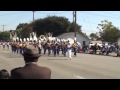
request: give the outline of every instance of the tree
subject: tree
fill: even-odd
[[[97,33],[91,33],[90,36],[92,40],[96,39],[97,41],[99,39],[99,35],[98,37]]]
[[[60,34],[68,31],[69,29],[70,23],[67,18],[63,17],[53,16],[48,16],[48,17],[41,19],[36,20],[34,26],[35,24],[35,28],[34,29],[36,33],[37,31],[38,36],[42,34],[48,33],[49,32],[53,33],[53,36],[56,36]]]
[[[117,41],[120,36],[120,30],[116,27],[111,24],[113,23],[106,20],[103,21],[102,20],[100,25],[99,23],[97,28],[101,31],[99,31],[100,36],[103,41],[110,42],[112,43],[117,42]]]
[[[23,28],[27,26],[29,24],[25,23],[20,23],[16,28],[17,36],[21,38],[21,37],[25,35],[20,35],[23,33],[21,33]]]
[[[16,30],[20,29],[26,26],[27,25],[29,24],[25,23],[20,23],[16,28]]]
[[[0,40],[5,41],[9,41],[10,39],[10,32],[8,31],[4,31],[6,32],[0,32]]]
[[[38,37],[41,35],[46,35],[46,33],[50,33],[48,32],[52,33],[53,37],[55,37],[63,33],[70,32],[74,32],[74,27],[73,23],[72,23],[67,19],[69,18],[63,17],[53,16],[49,16],[47,17],[38,19],[34,21],[34,30],[33,27],[33,22],[30,23],[22,28],[21,32],[21,36],[22,38],[29,37],[29,33],[32,32],[36,32]],[[81,32],[81,25],[80,27],[77,23],[77,27],[75,28],[77,28],[76,32]],[[21,26],[20,24],[19,27]]]
[[[70,28],[68,32],[75,32],[75,24],[73,22],[70,24]],[[81,32],[81,27],[83,27],[77,24],[76,25],[76,32]]]
[[[30,37],[30,33],[31,33],[33,28],[31,23],[29,24],[22,29],[20,33],[20,36],[23,40],[23,38],[27,38]]]

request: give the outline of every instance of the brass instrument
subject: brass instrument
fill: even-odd
[[[40,40],[44,40],[45,36],[44,35],[40,35]]]
[[[73,43],[72,47],[75,48],[76,48],[77,44],[76,46],[76,43]]]

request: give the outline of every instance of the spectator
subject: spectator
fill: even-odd
[[[38,64],[37,63],[40,56],[40,55],[37,49],[32,45],[28,45],[25,49],[24,53],[23,54],[24,59],[25,63],[25,66],[23,67],[16,68],[12,70],[11,71],[11,79],[50,79],[51,77],[51,70],[50,69],[46,67],[38,66]]]
[[[0,79],[9,79],[10,78],[9,73],[7,70],[3,69],[1,70],[0,71]]]

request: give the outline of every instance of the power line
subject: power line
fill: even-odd
[[[56,13],[56,11],[53,12],[55,13],[50,13],[38,12],[36,13],[47,14],[61,14],[70,12],[71,11],[67,11]]]
[[[115,16],[120,17],[119,15],[116,15],[112,13],[108,12],[100,11],[103,13],[109,13],[107,14]]]
[[[1,16],[12,15],[14,14],[25,13],[26,11],[17,13],[6,14],[0,15]]]
[[[93,32],[92,29],[91,24],[89,24],[92,32]],[[87,16],[88,21],[89,23],[89,20]]]
[[[90,12],[80,12],[83,13],[88,14],[88,13],[92,15],[99,16],[101,16],[111,18],[118,19],[116,20],[120,19],[120,18],[114,17],[103,15]]]
[[[78,21],[83,22],[84,22],[85,26],[87,25],[87,26],[91,28],[88,30],[89,29],[84,29],[84,28],[83,26],[82,32],[85,32],[86,34],[86,32],[90,34],[90,33],[94,33],[98,31],[94,30],[93,31],[91,24],[99,25],[97,24],[99,23],[90,22],[88,16],[87,17],[87,22],[85,18],[86,16],[84,18],[81,12],[81,17],[84,19],[78,19]],[[89,23],[89,26],[88,25],[87,23]],[[91,30],[90,31],[90,29],[91,29]]]

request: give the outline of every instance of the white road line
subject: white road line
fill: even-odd
[[[81,79],[86,79],[80,76],[74,75],[74,77]]]

